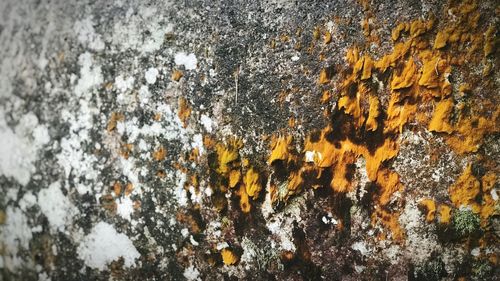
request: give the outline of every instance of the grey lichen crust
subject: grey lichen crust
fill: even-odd
[[[286,183],[282,183],[278,203],[272,206],[264,193],[270,190],[271,174],[250,214],[243,214],[231,191],[221,195],[226,213],[217,208],[211,184],[214,154],[209,140],[225,141],[230,138],[242,140],[241,158],[265,164],[269,155],[268,137],[282,131],[302,140],[313,130],[324,128],[329,121],[322,113],[337,106],[336,102],[320,103],[324,91],[317,85],[320,70],[335,65],[334,77],[346,66],[345,53],[352,46],[366,44],[379,56],[392,50],[391,30],[398,24],[440,13],[449,3],[438,1],[373,1],[370,12],[382,23],[376,33],[382,38],[377,46],[362,35],[367,1],[221,1],[199,0],[169,1],[57,1],[0,0],[0,280],[405,280],[450,280],[465,276],[478,280],[494,280],[499,276],[498,263],[491,258],[499,245],[480,245],[483,232],[481,216],[465,206],[454,211],[449,225],[430,224],[419,202],[426,198],[448,201],[448,187],[455,183],[469,162],[477,160],[474,155],[459,155],[446,146],[442,136],[429,132],[408,130],[401,134],[399,155],[389,161],[406,189],[397,192],[387,206],[398,208],[396,223],[405,229],[406,241],[399,243],[381,237],[382,227],[373,225],[372,211],[366,208],[368,198],[375,192],[366,175],[364,158],[352,164],[354,189],[342,196],[330,190],[308,188],[287,199]],[[498,24],[499,5],[493,1],[479,1],[483,27]],[[479,153],[499,162],[498,132],[486,136]],[[307,51],[316,39],[313,31],[319,26],[332,34],[331,42],[319,52]],[[489,191],[497,209],[489,222],[499,238],[497,181]],[[498,90],[498,73],[494,68],[491,88]],[[473,171],[478,179],[486,174],[478,168]],[[187,169],[200,172],[196,179]],[[422,155],[433,150],[433,156]]]

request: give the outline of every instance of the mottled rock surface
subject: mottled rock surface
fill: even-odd
[[[0,280],[499,280],[499,226],[498,179],[500,158],[498,40],[500,5],[495,1],[285,1],[281,0],[259,1],[52,1],[4,0],[0,2]]]

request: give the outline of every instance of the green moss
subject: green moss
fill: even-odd
[[[480,226],[480,219],[478,215],[473,213],[470,209],[461,209],[456,212],[453,218],[453,226],[456,232],[460,237],[469,236],[479,230]]]

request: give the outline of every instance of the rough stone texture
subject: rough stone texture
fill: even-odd
[[[394,50],[391,32],[399,23],[436,17],[436,25],[423,36],[432,43],[436,33],[457,18],[450,9],[459,6],[461,1],[283,1],[279,0],[263,1],[52,1],[0,0],[0,280],[431,280],[499,280],[498,263],[498,175],[490,190],[494,211],[484,226],[458,237],[452,223],[427,222],[421,201],[427,197],[451,207],[449,190],[470,163],[474,179],[483,180],[487,174],[497,175],[500,154],[498,122],[498,51],[494,50],[483,59],[454,67],[449,77],[453,88],[451,96],[456,102],[483,105],[481,113],[493,124],[475,153],[457,153],[447,145],[447,134],[428,131],[426,122],[409,121],[401,132],[393,134],[399,147],[397,156],[383,163],[397,174],[404,188],[392,194],[389,204],[377,204],[379,186],[369,180],[363,156],[349,165],[351,189],[342,193],[324,183],[316,190],[306,180],[297,192],[270,204],[269,188],[279,179],[280,167],[268,165],[271,136],[293,136],[292,146],[303,159],[305,139],[329,124],[353,124],[337,104],[344,79],[353,69],[346,60],[346,51],[356,45],[377,59]],[[231,136],[242,141],[237,157],[258,170],[262,188],[249,213],[241,211],[238,191],[227,187],[227,181],[219,173],[217,144],[229,143]],[[500,6],[494,1],[478,1],[477,10],[481,16],[477,29],[483,33],[490,26],[496,26],[493,36],[496,47]],[[396,241],[392,232],[373,220],[378,207],[397,215],[396,220],[404,230],[404,240]],[[330,85],[320,85],[317,78],[325,67],[332,72]],[[472,83],[472,95],[460,96],[459,84]],[[430,102],[417,104],[431,116],[438,98]],[[388,91],[379,94],[382,106],[387,109]],[[229,248],[236,259],[234,263],[220,253]],[[335,94],[326,102],[320,102],[325,89]],[[326,30],[332,34],[331,44],[322,43]],[[487,77],[480,74],[489,62],[493,68]],[[471,207],[467,205],[453,207],[452,215]],[[381,84],[387,83],[392,76],[380,76]],[[365,19],[371,29],[366,35],[363,28]],[[478,205],[486,200],[477,196]],[[361,139],[370,145],[369,137]],[[177,70],[183,77],[174,77]]]

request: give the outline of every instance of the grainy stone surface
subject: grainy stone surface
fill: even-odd
[[[0,10],[0,280],[458,280],[498,280],[498,266],[498,164],[500,155],[498,119],[498,18],[500,8],[495,1],[462,2],[458,1],[232,1],[52,1],[2,0]],[[361,53],[379,60],[396,49],[396,41],[413,42],[410,53],[394,60],[387,71],[375,66],[368,82],[358,80],[355,64],[367,59],[350,62],[346,54],[357,45]],[[356,113],[341,105],[342,98],[356,96],[363,115],[369,119],[367,98],[355,93],[361,83],[370,84],[382,108],[374,131],[356,125]],[[451,84],[451,91],[441,96],[412,97],[408,92],[424,93],[422,80],[426,50],[438,57],[434,71],[442,84]],[[432,49],[436,34],[452,25],[466,26],[475,13],[480,15],[477,25],[461,32],[460,46],[448,40],[445,48]],[[385,141],[396,144],[395,155],[382,159],[374,180],[369,171],[369,154],[375,154]],[[452,100],[454,109],[441,120],[454,126],[451,132],[429,126],[440,101]],[[411,59],[419,67],[410,90],[395,89],[393,82]],[[325,152],[352,147],[333,164],[322,166],[319,144],[324,139],[333,146]],[[391,101],[395,95],[407,95],[396,103],[416,107],[409,119],[402,118],[407,107],[391,118]],[[292,137],[284,155],[270,161],[275,139],[286,136]],[[475,149],[450,144],[458,134],[464,144],[473,137],[460,130],[471,120]],[[392,30],[404,22],[412,23],[400,38],[391,38]],[[434,23],[420,34],[412,25],[418,20]],[[317,83],[323,69],[327,69],[330,83]],[[449,208],[452,218],[445,224],[442,209]],[[297,190],[291,188],[295,173],[301,176]],[[228,170],[240,173],[233,187]],[[440,59],[453,67],[442,73]],[[333,176],[344,166],[346,170],[340,180]],[[493,51],[486,53],[487,43],[492,41]],[[472,89],[458,88],[468,82]],[[340,189],[344,178],[349,187]],[[307,144],[319,149],[306,151]],[[386,129],[396,123],[396,130]]]

